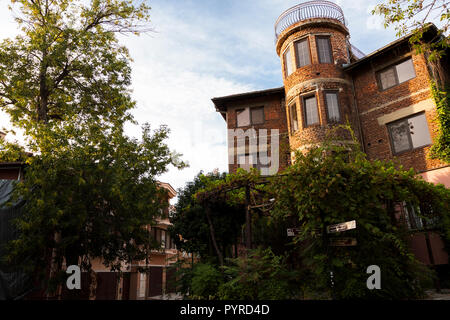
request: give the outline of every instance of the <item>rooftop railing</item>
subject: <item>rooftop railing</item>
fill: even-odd
[[[275,24],[275,41],[277,41],[280,34],[292,25],[304,20],[308,19],[317,18],[327,18],[336,19],[346,26],[344,15],[342,10],[339,6],[332,2],[328,1],[311,1],[302,3],[287,10],[279,16]]]

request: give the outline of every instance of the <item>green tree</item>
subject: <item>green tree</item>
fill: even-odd
[[[144,2],[137,7],[132,0],[91,0],[89,4],[80,0],[10,0],[18,7],[19,15],[16,19],[22,33],[13,39],[5,39],[0,45],[0,107],[10,114],[12,123],[24,129],[29,136],[35,134],[36,124],[62,123],[58,120],[71,120],[76,114],[92,117],[99,121],[128,120],[124,116],[128,110],[134,107],[129,89],[131,69],[129,65],[130,57],[127,49],[119,44],[116,34],[145,31],[145,22],[149,20],[149,8]]]
[[[394,25],[397,32],[397,36],[401,36],[412,32],[414,34],[411,40],[419,51],[426,51],[429,55],[429,60],[434,60],[438,59],[444,55],[446,50],[450,45],[449,39],[446,35],[450,26],[450,2],[446,0],[386,0],[384,3],[378,4],[372,12],[372,14],[380,15],[384,17],[384,27]],[[423,35],[427,30],[430,22],[435,21],[439,19],[441,26],[431,39],[423,39]]]
[[[351,152],[348,146],[344,147],[326,143],[322,146],[313,148],[305,155],[297,151],[295,162],[273,185],[276,196],[276,203],[272,214],[287,217],[296,217],[300,233],[294,238],[294,243],[301,257],[300,269],[309,271],[309,275],[303,279],[313,291],[331,292],[330,271],[334,274],[334,292],[337,298],[387,298],[394,299],[417,298],[422,292],[418,280],[426,274],[427,269],[415,260],[407,245],[408,232],[405,221],[401,213],[401,205],[405,203],[415,208],[428,223],[427,227],[439,228],[441,235],[445,238],[449,228],[448,224],[450,192],[443,185],[436,186],[417,178],[412,170],[404,171],[391,162],[370,161],[356,148]],[[367,275],[366,268],[371,265],[378,265],[382,271],[382,290],[368,290],[366,286]],[[328,234],[326,230],[327,226],[356,219],[357,229],[343,233]],[[332,238],[353,237],[357,242],[357,246],[343,247],[331,246]]]
[[[20,265],[41,278],[51,263],[53,271],[51,284],[62,281],[61,267],[64,261],[68,264],[80,264],[87,273],[91,270],[91,259],[99,257],[110,270],[118,270],[121,263],[145,258],[152,247],[156,246],[144,226],[153,224],[161,209],[167,205],[164,201],[164,190],[157,185],[157,176],[167,171],[169,164],[181,169],[184,165],[165,143],[169,130],[164,125],[152,132],[148,124],[144,125],[141,140],[131,139],[124,134],[124,124],[128,121],[135,123],[130,111],[135,105],[130,93],[131,76],[130,59],[127,49],[119,44],[116,33],[138,33],[147,29],[149,7],[131,0],[91,0],[89,4],[80,0],[11,0],[19,8],[20,16],[16,19],[23,33],[14,39],[4,40],[0,45],[0,107],[9,114],[14,125],[23,129],[26,137],[26,149],[35,155],[30,156],[24,149],[9,143],[3,143],[0,159],[27,161],[26,179],[17,184],[15,195],[26,200],[24,214],[17,222],[19,238],[10,244],[9,262]]]
[[[299,281],[299,272],[292,270],[292,266],[287,265],[287,255],[278,255],[274,254],[270,247],[265,249],[260,248],[249,251],[248,255],[231,260],[231,265],[224,267],[225,279],[229,280],[220,286],[218,295],[220,299],[229,300],[277,300],[294,299],[299,297],[301,290],[301,284]]]
[[[205,174],[199,173],[192,182],[187,183],[184,189],[178,190],[178,201],[175,207],[175,213],[171,218],[172,225],[169,229],[176,242],[178,248],[182,249],[188,252],[198,253],[203,258],[207,260],[212,257],[217,259],[217,253],[214,247],[209,223],[207,218],[206,205],[198,201],[195,196],[199,191],[203,190],[212,184],[221,183],[226,177],[226,173],[211,173]],[[215,240],[222,255],[226,257],[231,255],[231,246],[236,244],[244,219],[243,209],[241,205],[218,198],[207,203],[210,211],[210,216],[214,231]]]
[[[167,167],[175,162],[173,157],[164,141],[167,137],[169,131],[163,127],[153,132],[145,125],[141,141],[128,138],[117,128],[109,133],[100,130],[94,135],[87,134],[84,127],[78,130],[78,138],[59,136],[57,140],[47,139],[46,149],[53,149],[28,158],[25,179],[16,185],[15,195],[25,200],[24,215],[16,221],[18,230],[18,239],[10,242],[8,261],[43,279],[51,261],[53,271],[49,288],[51,292],[64,278],[62,263],[80,265],[88,273],[91,269],[91,259],[100,258],[103,264],[112,271],[119,271],[122,263],[145,259],[151,250],[159,245],[150,240],[150,234],[144,226],[153,224],[160,211],[166,208],[165,189],[159,187],[156,177],[167,171]]]

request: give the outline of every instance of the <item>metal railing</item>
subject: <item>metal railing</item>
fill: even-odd
[[[328,1],[311,1],[302,3],[287,10],[279,16],[275,24],[275,42],[281,33],[289,27],[294,24],[307,19],[318,18],[328,18],[335,19],[346,25],[344,14],[342,10],[339,6],[332,2]]]

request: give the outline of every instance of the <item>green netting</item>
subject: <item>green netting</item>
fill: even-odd
[[[7,265],[3,260],[5,254],[6,244],[10,241],[17,238],[17,231],[12,221],[22,214],[24,202],[22,201],[10,202],[11,195],[15,181],[11,180],[0,180],[0,300],[11,299],[18,299],[31,290],[31,278],[17,268],[18,267]]]

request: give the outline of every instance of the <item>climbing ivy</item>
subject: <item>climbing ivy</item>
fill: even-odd
[[[437,117],[436,122],[438,126],[438,135],[431,149],[431,158],[438,159],[450,164],[450,105],[449,86],[447,85],[444,90],[440,90],[434,81],[431,81],[430,85],[433,98],[436,104],[438,116]]]

